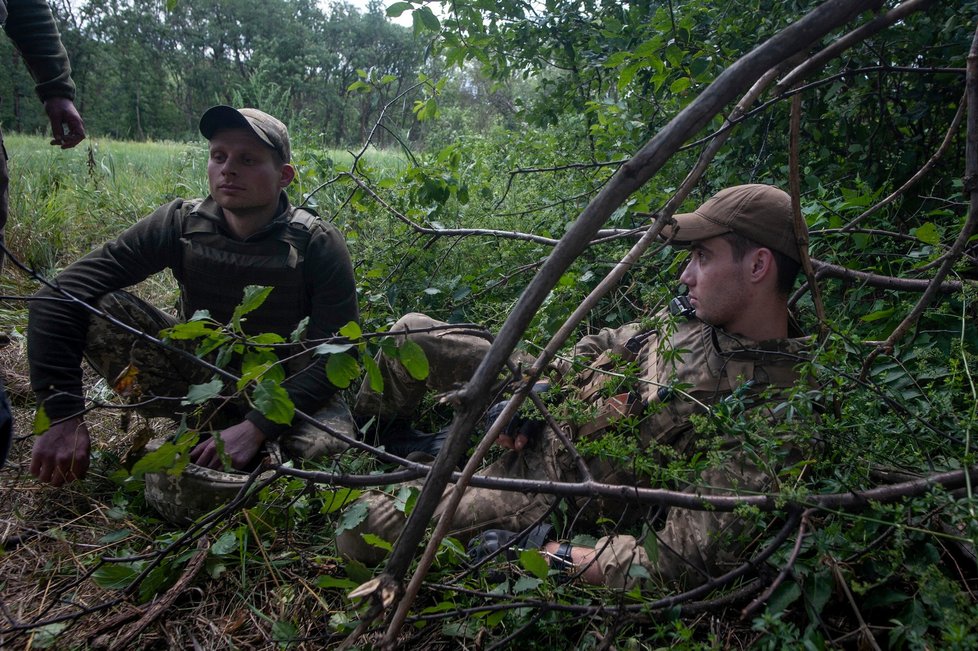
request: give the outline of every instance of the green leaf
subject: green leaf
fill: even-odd
[[[370,545],[384,550],[389,552],[393,550],[393,545],[387,541],[374,534],[368,533],[364,533],[360,535],[366,543]]]
[[[103,588],[117,590],[126,589],[139,573],[135,568],[128,564],[108,563],[96,569],[92,576],[96,584]]]
[[[249,343],[256,346],[267,346],[284,343],[285,339],[281,336],[275,333],[263,333],[249,338]]]
[[[98,541],[99,544],[110,544],[127,538],[132,532],[128,529],[121,529],[102,536]]]
[[[304,316],[299,322],[290,335],[290,340],[293,342],[297,342],[301,341],[307,331],[310,318],[309,316]]]
[[[911,234],[921,241],[933,245],[939,245],[941,241],[941,234],[936,225],[931,222],[927,222],[919,227],[911,230]]]
[[[360,497],[362,491],[350,488],[337,489],[337,490],[320,493],[323,501],[323,505],[319,512],[325,514],[332,513],[339,510]]]
[[[247,314],[253,311],[262,305],[274,287],[251,285],[245,287],[242,302],[235,309],[232,316],[231,321],[234,326],[240,328],[240,319]]]
[[[166,442],[157,449],[145,455],[134,464],[131,474],[134,479],[141,479],[146,473],[167,472],[174,475],[180,474],[189,462],[189,451],[199,442],[199,434],[195,432],[186,432],[178,438],[176,442]]]
[[[414,10],[413,16],[415,31],[417,32],[419,22],[425,28],[431,31],[436,32],[440,30],[440,22],[428,6],[423,6]]]
[[[368,514],[369,507],[364,501],[357,501],[344,511],[339,519],[338,526],[335,533],[337,536],[345,531],[354,529],[364,521]]]
[[[812,615],[820,614],[825,605],[832,595],[833,585],[833,580],[829,570],[824,570],[807,578],[804,584],[804,589],[806,597],[806,605]]]
[[[43,405],[41,405],[36,412],[32,428],[32,433],[34,436],[43,434],[51,427],[51,421]]]
[[[189,340],[206,337],[220,332],[219,328],[214,327],[213,323],[202,321],[188,321],[163,330],[159,333],[162,338],[173,340]]]
[[[516,582],[513,587],[513,594],[518,594],[529,591],[538,589],[543,582],[541,579],[528,576],[521,576]]]
[[[221,556],[229,554],[237,550],[239,546],[237,535],[232,531],[224,533],[220,538],[211,545],[210,554],[217,556]]]
[[[404,12],[412,9],[412,4],[408,2],[396,2],[387,7],[386,14],[389,17],[396,18],[402,15]]]
[[[278,620],[272,625],[271,634],[273,641],[280,644],[290,643],[298,638],[298,629],[294,624],[287,620]]]
[[[539,550],[535,549],[528,549],[520,552],[519,557],[519,561],[523,568],[538,578],[543,580],[549,574],[549,564]]]
[[[508,614],[508,610],[499,610],[488,614],[484,621],[486,626],[491,628],[497,626]]]
[[[789,581],[779,586],[769,600],[767,606],[766,613],[770,615],[775,615],[784,611],[790,605],[801,596],[802,591],[798,584],[793,581]]]
[[[634,563],[629,566],[627,574],[630,578],[651,579],[651,576],[648,570],[645,566],[638,563]]]
[[[887,309],[876,311],[861,317],[861,320],[865,322],[872,322],[887,318],[891,316],[894,312],[896,308]]]
[[[371,86],[367,83],[361,80],[358,80],[353,82],[347,87],[347,91],[352,93],[358,91],[367,91],[371,90]]]
[[[255,407],[269,420],[277,424],[288,425],[292,423],[295,411],[295,406],[285,389],[275,381],[265,379],[255,386],[252,397]]]
[[[313,353],[321,355],[330,355],[344,353],[355,347],[352,343],[337,344],[333,343],[325,343],[317,346],[313,349]]]
[[[347,560],[344,569],[348,577],[358,586],[370,580],[373,576],[373,570],[356,560]]]
[[[423,349],[416,343],[410,340],[405,340],[398,349],[398,358],[413,379],[419,380],[423,380],[427,378],[429,373],[429,364]]]
[[[651,563],[655,564],[658,560],[658,540],[656,535],[652,532],[648,532],[645,536],[643,543],[643,547],[645,550]]]
[[[366,372],[370,387],[373,391],[379,394],[383,393],[384,385],[384,381],[379,366],[373,358],[368,356],[363,358],[363,364]]]
[[[34,631],[30,643],[31,648],[45,649],[50,648],[57,648],[56,642],[58,635],[66,629],[70,624],[70,622],[56,622],[40,627]]]
[[[191,385],[188,390],[187,396],[181,403],[185,405],[192,404],[201,404],[220,395],[224,387],[223,380],[216,378],[209,382],[202,384]]]
[[[286,379],[285,370],[274,352],[266,350],[251,350],[242,358],[241,376],[236,385],[239,391],[252,382],[265,380],[280,383]]]
[[[356,340],[361,339],[363,334],[360,325],[353,321],[349,322],[339,330],[339,334],[351,340]]]
[[[359,586],[359,584],[348,578],[337,577],[329,575],[321,575],[316,581],[316,586],[322,588],[330,589],[331,588],[336,588],[348,591]]]
[[[327,360],[326,365],[326,371],[329,381],[335,386],[339,388],[344,389],[350,386],[353,380],[357,379],[361,375],[361,370],[359,365],[354,357],[346,353],[332,354]]]
[[[439,113],[438,103],[436,98],[433,97],[423,101],[419,100],[415,101],[412,111],[416,114],[417,120],[423,122],[438,117]]]
[[[403,513],[405,517],[409,517],[417,501],[420,491],[417,487],[407,486],[402,486],[399,490],[395,498],[394,503],[395,509]]]
[[[687,77],[682,77],[677,79],[670,84],[670,92],[674,94],[680,94],[687,90],[691,86],[692,80]]]
[[[139,602],[145,603],[151,600],[155,595],[164,590],[173,582],[174,576],[171,563],[155,567],[140,583],[138,591]]]

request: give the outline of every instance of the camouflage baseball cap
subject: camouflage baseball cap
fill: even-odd
[[[209,141],[220,128],[241,128],[250,129],[259,139],[277,152],[285,162],[289,162],[291,158],[290,142],[287,127],[278,119],[262,111],[252,108],[236,109],[230,106],[220,105],[209,108],[201,117],[199,127],[201,134]]]
[[[794,227],[790,195],[774,186],[759,184],[750,184],[730,187],[718,192],[693,212],[674,215],[676,225],[667,225],[662,232],[663,237],[672,239],[675,244],[686,245],[730,232],[735,232],[763,246],[784,254],[800,263],[800,255]]]

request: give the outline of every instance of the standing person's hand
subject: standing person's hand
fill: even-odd
[[[44,102],[44,107],[51,124],[53,137],[50,144],[59,146],[63,149],[72,148],[82,141],[86,136],[84,121],[71,100],[63,97],[51,97]]]
[[[246,420],[222,431],[217,435],[222,439],[224,452],[229,458],[232,467],[239,470],[245,468],[258,452],[266,438],[263,432],[250,421]],[[213,437],[195,446],[190,455],[191,461],[201,466],[220,470],[223,466],[222,461],[217,449],[216,441]]]
[[[37,438],[33,446],[30,473],[43,482],[49,483],[57,487],[85,477],[90,463],[90,433],[82,417],[74,417],[54,424],[42,435]]]

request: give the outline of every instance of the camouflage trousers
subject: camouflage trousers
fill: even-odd
[[[732,513],[672,507],[667,513],[664,527],[657,531],[650,526],[646,535],[656,538],[653,542],[614,532],[615,523],[610,521],[611,530],[596,542],[594,562],[601,568],[605,586],[629,590],[646,577],[651,577],[660,583],[687,588],[699,585],[739,565],[753,535],[758,534],[751,523]],[[453,518],[450,534],[464,543],[477,534],[491,528],[520,531],[544,519],[559,498],[546,494],[468,487]],[[406,523],[402,503],[389,493],[378,491],[360,499],[369,509],[366,519],[354,529],[345,531],[336,540],[341,555],[372,565],[380,563],[387,553],[366,542],[361,534],[371,533],[389,542],[395,541]],[[542,441],[520,452],[509,451],[478,474],[489,477],[559,481],[576,481],[577,477],[568,455],[551,431]],[[740,454],[720,468],[707,470],[687,492],[704,495],[753,495],[772,489],[774,479]],[[588,499],[570,500],[568,518],[578,526],[599,527],[596,521],[584,521]],[[441,516],[453,488],[449,485],[435,513],[436,521]],[[606,517],[601,528],[607,528],[609,521]],[[633,570],[638,565],[645,571]]]
[[[213,431],[223,429],[241,421],[251,408],[243,397],[215,400],[201,406],[188,406],[181,404],[191,386],[209,381],[214,373],[192,355],[194,345],[185,341],[170,341],[167,348],[124,329],[104,318],[93,316],[90,320],[85,351],[86,360],[109,383],[110,387],[134,405],[137,411],[147,417],[164,417],[179,421],[185,419],[192,428]],[[158,338],[160,331],[178,324],[177,319],[125,291],[115,291],[102,296],[97,306],[105,314],[135,331]],[[302,421],[279,440],[283,452],[292,458],[310,459],[342,452],[348,446],[314,424]],[[349,436],[354,436],[355,428],[348,407],[338,395],[311,417]],[[228,395],[238,396],[231,386]]]
[[[544,519],[556,501],[553,496],[542,493],[513,492],[484,488],[468,487],[452,519],[450,535],[464,542],[486,529],[496,528],[518,531]],[[402,503],[389,493],[378,490],[359,499],[368,509],[365,520],[353,529],[342,532],[337,538],[337,548],[342,555],[372,566],[380,563],[386,555],[385,551],[366,542],[362,535],[366,533],[374,534],[389,542],[395,541],[400,534],[406,521]],[[552,455],[552,446],[538,444],[528,447],[519,453],[509,451],[478,474],[482,476],[521,479],[558,479],[559,473]],[[440,519],[454,486],[450,484],[446,488],[435,514],[435,520]],[[420,488],[422,482],[412,482],[410,486]]]
[[[617,504],[613,512],[593,507],[603,501],[584,498],[569,501],[568,519],[578,525],[612,527],[595,545],[595,558],[609,587],[629,589],[646,575],[673,585],[688,587],[698,585],[738,564],[747,545],[753,525],[736,515],[712,510],[668,509],[663,527],[649,526],[647,536],[655,536],[654,542],[615,532],[618,523],[640,521],[657,509],[646,506]],[[388,366],[384,376],[403,377],[405,382],[386,384],[383,397],[361,390],[360,398],[367,397],[367,404],[379,405],[388,414],[409,416],[427,389],[447,390],[468,379],[488,349],[488,342],[481,343],[464,334],[410,334],[424,349],[432,369],[440,369],[438,378],[449,382],[411,380],[404,370]],[[468,487],[453,517],[449,533],[464,543],[477,534],[493,527],[518,532],[545,518],[558,500],[550,494]],[[394,498],[399,486],[392,492],[376,491],[359,498],[368,508],[366,518],[357,526],[340,534],[336,540],[340,554],[372,566],[382,562],[387,552],[366,542],[362,534],[373,534],[393,544],[407,523],[402,501]],[[509,451],[478,473],[482,476],[564,482],[580,480],[573,459],[552,430],[548,431],[521,452]],[[730,441],[728,460],[721,465],[706,470],[686,492],[705,495],[752,495],[771,489],[777,480],[771,469],[762,470],[738,441]],[[597,482],[619,483],[628,472],[620,473],[611,465],[591,463]],[[438,323],[423,315],[408,315],[411,329],[428,327]],[[447,486],[434,517],[441,518],[453,487]],[[414,482],[410,486],[420,488],[422,482]]]
[[[397,337],[398,345],[408,338],[422,347],[429,364],[429,374],[426,380],[415,380],[397,360],[381,355],[376,358],[385,382],[383,393],[374,392],[366,382],[361,386],[354,411],[358,416],[373,415],[386,420],[412,420],[426,392],[444,393],[461,387],[469,380],[488,351],[491,342],[484,334],[462,327],[454,328],[420,313],[410,313],[401,318],[389,331],[405,333]],[[472,488],[467,491],[453,519],[453,535],[464,540],[489,527],[517,528],[541,518],[547,513],[553,501],[549,496]],[[405,517],[392,495],[378,491],[361,498],[370,507],[366,520],[355,529],[341,534],[337,541],[342,554],[374,565],[383,559],[383,551],[364,542],[361,533],[373,533],[388,541],[396,539],[404,525]],[[534,478],[547,475],[543,467],[551,466],[551,477],[557,476],[549,450],[537,445],[532,452],[504,455],[483,472],[488,476]],[[516,357],[514,363],[529,361]],[[412,486],[419,488],[421,484],[415,481]]]
[[[381,393],[373,390],[368,382],[364,381],[357,396],[354,411],[359,416],[374,416],[383,421],[410,421],[414,419],[426,392],[443,393],[462,387],[469,380],[488,351],[491,343],[487,333],[464,327],[454,327],[420,313],[409,313],[400,318],[390,329],[389,333],[404,333],[394,336],[398,346],[408,339],[419,345],[424,352],[429,365],[428,378],[416,380],[399,361],[381,353],[375,358],[385,384]]]

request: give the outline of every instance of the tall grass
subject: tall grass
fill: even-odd
[[[201,145],[174,143],[133,143],[101,139],[84,141],[78,148],[63,151],[48,145],[44,137],[13,135],[6,138],[11,172],[11,212],[7,234],[8,247],[14,255],[41,273],[50,274],[111,237],[157,206],[177,196],[195,196],[207,190],[204,175],[204,151]]]

